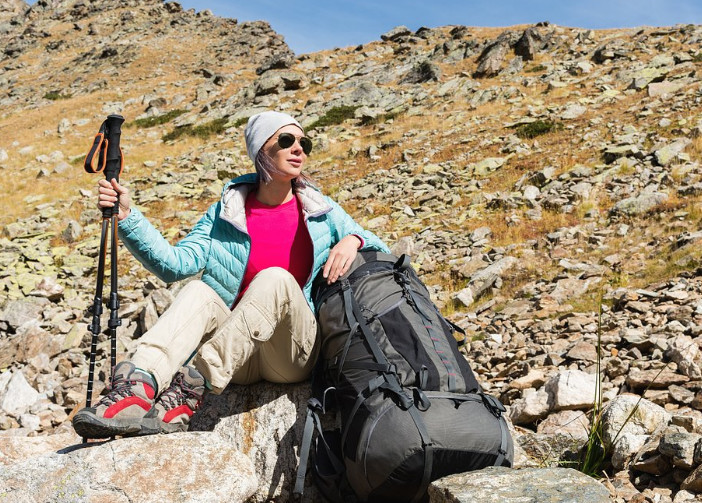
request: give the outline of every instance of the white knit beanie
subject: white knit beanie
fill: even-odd
[[[266,111],[250,117],[244,132],[247,152],[251,160],[255,162],[256,156],[265,143],[282,127],[288,125],[294,125],[298,127],[304,132],[302,127],[297,120],[285,113],[273,111]]]

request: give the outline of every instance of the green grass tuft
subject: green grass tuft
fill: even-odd
[[[72,98],[72,94],[63,94],[58,91],[51,91],[46,93],[43,97],[45,99],[51,100],[53,101]]]
[[[148,128],[167,123],[185,113],[185,110],[179,109],[175,109],[161,115],[138,119],[137,119],[130,123],[130,125],[140,128]]]
[[[237,119],[233,124],[234,127],[239,127],[247,123],[249,119],[249,117],[244,117]]]
[[[205,139],[213,135],[220,134],[225,131],[228,120],[225,116],[225,118],[220,118],[197,126],[189,125],[177,128],[163,136],[162,139],[165,142],[174,140],[184,136],[198,137],[199,138]]]
[[[600,293],[599,300],[597,335],[597,344],[596,381],[595,396],[593,402],[592,418],[588,435],[588,440],[582,452],[578,470],[585,474],[595,478],[601,478],[606,467],[608,458],[610,454],[606,448],[604,440],[603,427],[603,405],[602,390],[601,386],[602,382],[602,370],[601,366],[602,362],[602,293]]]
[[[541,64],[540,64],[529,68],[525,70],[525,72],[530,73],[534,73],[541,72],[547,70],[547,67]]]
[[[537,120],[537,121],[531,123],[520,125],[516,130],[516,135],[521,138],[526,139],[531,139],[545,134],[563,129],[563,125],[559,123],[548,121]]]
[[[308,129],[314,129],[331,125],[341,124],[346,120],[354,117],[355,110],[361,107],[358,106],[340,106],[329,109],[326,114],[310,125]]]

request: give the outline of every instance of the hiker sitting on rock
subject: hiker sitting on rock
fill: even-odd
[[[299,382],[309,377],[318,353],[317,326],[311,296],[312,281],[321,270],[329,283],[335,281],[348,270],[359,248],[389,252],[385,244],[374,234],[361,228],[340,206],[314,188],[302,169],[313,145],[297,121],[285,113],[266,111],[250,118],[244,132],[248,156],[254,161],[256,172],[241,176],[225,185],[220,202],[214,203],[187,236],[172,247],[136,208],[130,207],[129,192],[117,182],[99,181],[99,207],[113,207],[119,193],[119,235],[125,245],[145,267],[166,282],[175,282],[203,271],[202,279],[189,282],[153,327],[142,336],[132,358],[116,365],[110,390],[94,407],[81,409],[72,421],[78,435],[91,438],[184,431],[201,402],[206,388],[220,394],[230,382],[246,384],[264,380],[281,383]]]

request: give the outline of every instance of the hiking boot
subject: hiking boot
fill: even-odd
[[[169,386],[158,398],[154,406],[146,415],[142,421],[141,435],[160,433],[170,433],[187,430],[191,416],[201,405],[205,389],[205,379],[194,367],[184,366],[175,374]]]
[[[103,396],[96,405],[82,409],[74,417],[72,422],[76,433],[86,438],[108,438],[116,435],[125,436],[138,434],[141,428],[141,420],[152,407],[154,403],[155,385],[152,377],[148,374],[137,370],[131,362],[125,361],[116,365],[111,386],[107,395]]]

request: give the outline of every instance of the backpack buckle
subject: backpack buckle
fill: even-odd
[[[496,418],[500,418],[503,412],[506,412],[506,409],[502,403],[493,396],[481,393],[481,397],[484,405]]]
[[[323,412],[323,407],[321,402],[316,398],[310,398],[307,403],[307,408],[312,411],[315,412]]]
[[[424,412],[428,410],[431,406],[431,402],[425,393],[419,388],[413,388],[414,400],[418,410]]]

